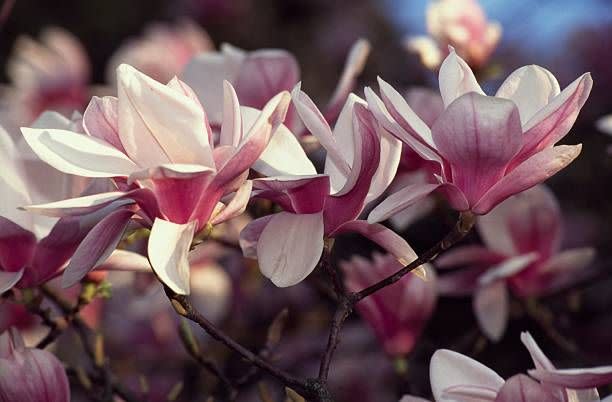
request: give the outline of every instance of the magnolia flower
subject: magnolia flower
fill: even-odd
[[[435,265],[441,268],[463,266],[467,267],[440,278],[440,290],[445,294],[458,295],[474,292],[474,310],[479,323],[485,334],[493,340],[498,340],[504,332],[509,314],[508,287],[520,298],[542,295],[572,282],[581,277],[579,271],[592,261],[595,251],[589,247],[559,251],[563,234],[561,211],[553,194],[544,186],[540,185],[506,200],[487,215],[479,218],[477,228],[486,246],[466,246],[455,248],[438,259]]]
[[[25,347],[19,332],[15,329],[11,329],[0,335],[0,400],[5,401],[36,402],[70,402],[70,390],[68,380],[62,364],[53,354],[44,350]]]
[[[316,266],[322,252],[325,238],[331,238],[347,232],[357,232],[378,243],[404,264],[412,260],[413,252],[409,245],[400,237],[381,225],[372,225],[358,219],[366,204],[380,196],[393,178],[398,165],[401,151],[401,144],[378,125],[362,99],[351,93],[341,112],[333,131],[310,98],[297,87],[293,90],[293,103],[304,124],[326,150],[325,174],[317,174],[312,165],[303,168],[301,174],[269,177],[253,180],[254,196],[271,200],[281,206],[284,211],[254,220],[241,233],[241,245],[245,256],[258,259],[260,270],[275,284],[282,287],[295,285],[311,273]]]
[[[125,64],[118,67],[118,97],[93,98],[84,114],[85,135],[65,130],[22,128],[23,133],[28,143],[41,159],[61,171],[81,176],[113,178],[118,190],[49,204],[28,207],[29,210],[56,216],[79,215],[114,203],[115,208],[84,239],[65,274],[65,286],[73,284],[106,259],[118,244],[130,220],[134,219],[151,230],[148,246],[148,257],[157,276],[176,293],[189,293],[189,267],[187,255],[194,236],[208,226],[223,222],[243,212],[249,199],[252,183],[246,179],[250,168],[262,154],[275,130],[283,120],[290,100],[289,93],[281,93],[271,99],[252,121],[243,122],[236,96],[231,84],[225,83],[225,110],[219,146],[212,144],[212,132],[204,110],[191,89],[177,78],[164,85]],[[233,194],[225,204],[220,199]]]
[[[411,351],[435,307],[437,294],[434,270],[429,266],[425,266],[427,281],[409,275],[403,278],[399,282],[387,287],[358,303],[356,307],[359,312],[372,328],[388,354],[392,356],[405,355]],[[341,267],[345,275],[346,285],[349,291],[357,292],[398,271],[402,266],[395,257],[389,255],[385,256],[376,253],[372,262],[360,256],[353,257],[350,261],[341,263]],[[417,258],[415,253],[410,259]]]
[[[29,287],[41,284],[52,278],[71,256],[77,246],[96,220],[93,216],[86,216],[82,219],[70,218],[59,219],[29,214],[17,208],[34,203],[42,203],[79,195],[84,191],[87,184],[85,179],[50,170],[34,155],[24,142],[15,143],[4,129],[0,127],[0,159],[3,165],[0,171],[0,184],[2,188],[2,203],[0,203],[0,294],[16,285],[20,287]],[[78,126],[78,122],[71,121],[56,113],[46,113],[34,124],[64,129]]]
[[[498,22],[489,22],[477,0],[432,0],[427,9],[427,27],[430,37],[425,36],[411,37],[406,40],[406,48],[419,54],[422,62],[428,69],[435,69],[440,65],[449,45],[455,47],[460,55],[474,68],[480,68],[484,66],[495,49],[500,39],[502,30]]]
[[[415,114],[401,95],[383,80],[379,78],[382,100],[371,89],[365,88],[368,105],[381,125],[403,141],[424,159],[431,162],[428,167],[436,179],[436,183],[409,186],[391,195],[374,209],[368,217],[369,222],[380,222],[436,190],[443,192],[454,209],[482,215],[487,213],[506,198],[542,182],[562,169],[577,157],[581,150],[581,145],[554,145],[569,132],[590,92],[592,81],[588,73],[580,77],[561,92],[554,76],[544,68],[532,65],[520,68],[511,74],[500,87],[495,97],[485,96],[469,66],[452,50],[441,67],[439,76],[440,90],[445,107],[444,111],[431,127]]]
[[[194,23],[188,20],[183,20],[173,26],[168,24],[155,24],[147,28],[145,34],[141,37],[129,40],[114,53],[107,66],[107,75],[109,84],[116,82],[116,69],[121,64],[128,64],[160,82],[165,83],[182,72],[184,68],[194,55],[212,50],[214,46],[207,33]],[[222,103],[222,94],[218,99]],[[279,91],[270,96],[276,95]]]
[[[18,38],[12,53],[7,63],[7,74],[11,82],[11,87],[5,103],[8,110],[7,117],[14,120],[16,124],[29,124],[39,116],[44,110],[52,110],[61,112],[68,115],[74,110],[81,110],[86,104],[89,91],[87,86],[90,78],[90,67],[87,55],[79,40],[68,32],[60,28],[51,28],[42,32],[39,42],[26,36]]]
[[[291,53],[278,49],[265,49],[248,52],[224,43],[219,52],[209,52],[198,55],[188,64],[183,74],[183,78],[194,90],[207,111],[213,125],[221,122],[222,114],[222,83],[225,79],[234,85],[240,104],[258,109],[262,108],[271,97],[284,90],[291,90],[300,80],[300,69],[297,61]],[[356,42],[350,50],[343,72],[331,98],[325,109],[324,116],[328,123],[334,122],[356,82],[357,77],[363,70],[370,48],[369,43],[363,39]],[[294,134],[302,135],[303,127],[294,112],[290,111],[284,123]],[[302,139],[307,142],[310,138]]]
[[[528,332],[522,332],[521,340],[527,349],[536,367],[528,371],[530,376],[519,374],[505,380],[486,366],[466,356],[450,350],[442,349],[435,352],[430,363],[430,381],[435,402],[471,402],[475,401],[492,402],[595,402],[600,400],[596,387],[612,384],[612,366],[577,369],[556,369]],[[400,402],[419,402],[427,400],[406,395]],[[610,401],[612,398],[608,397],[604,401]]]

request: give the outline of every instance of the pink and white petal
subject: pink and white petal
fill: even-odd
[[[426,183],[422,184],[417,184],[409,185],[392,194],[385,199],[372,210],[368,216],[368,222],[372,223],[381,222],[398,213],[429,195],[434,191],[440,187],[440,184],[433,184]]]
[[[336,167],[347,177],[350,170],[350,161],[345,160],[344,153],[337,143],[332,133],[330,126],[314,103],[300,88],[300,83],[292,90],[292,101],[300,118],[309,132],[315,137],[327,152],[327,157],[331,159]]]
[[[422,398],[409,395],[406,395],[402,397],[399,402],[430,402],[429,400]]]
[[[0,217],[0,266],[3,270],[10,271],[17,271],[29,265],[31,261],[37,242],[35,235],[30,231],[25,229],[19,225],[1,216]]]
[[[486,247],[493,251],[502,255],[508,256],[515,255],[518,251],[514,243],[514,239],[511,231],[510,220],[513,211],[512,204],[502,202],[491,211],[485,215],[479,216],[476,223],[476,228],[480,236]]]
[[[118,200],[128,197],[129,193],[118,191],[102,193],[43,204],[24,206],[23,208],[27,211],[48,216],[56,217],[75,216],[88,214],[104,207]]]
[[[453,248],[435,259],[435,266],[440,269],[461,267],[464,266],[468,267],[470,266],[483,265],[487,266],[496,264],[500,262],[506,257],[494,251],[482,246],[474,245],[470,245],[466,246],[454,247]]]
[[[433,396],[436,401],[445,401],[444,394],[450,388],[456,386],[479,386],[490,389],[494,392],[500,390],[506,381],[489,368],[478,362],[468,357],[453,351],[444,349],[441,349],[436,351],[432,357],[430,365],[430,378]],[[468,399],[464,402],[475,402]]]
[[[540,401],[544,402],[549,401],[558,401],[558,397],[543,385],[523,374],[519,374],[508,379],[497,395],[494,401],[497,402],[525,402]]]
[[[106,260],[95,268],[96,270],[105,271],[118,271],[137,272],[152,273],[151,267],[147,258],[140,254],[126,250],[115,249]]]
[[[474,92],[481,95],[485,95],[475,77],[473,72],[465,61],[457,55],[454,49],[450,48],[450,52],[441,65],[439,72],[439,78],[440,92],[444,102],[445,108],[458,98],[467,93]]]
[[[472,296],[478,288],[478,279],[485,268],[476,268],[466,268],[450,272],[439,276],[436,282],[438,294],[443,296],[460,297]]]
[[[259,158],[254,164],[252,169],[265,176],[304,175],[312,175],[316,174],[316,169],[309,159],[297,138],[284,124],[281,124],[272,135],[269,142],[264,151]],[[243,132],[248,132],[259,116],[260,111],[256,109],[248,107],[241,107],[243,127]]]
[[[545,370],[553,370],[556,368],[544,353],[529,332],[522,332],[520,337],[521,341],[527,349],[535,365],[536,369]]]
[[[399,125],[407,132],[411,134],[431,148],[435,150],[436,146],[433,140],[430,128],[412,109],[408,104],[403,96],[390,85],[378,76],[378,82],[380,87],[381,95],[383,102],[390,114]]]
[[[210,222],[213,225],[219,224],[240,215],[245,211],[250,199],[253,183],[251,180],[247,180],[235,193],[228,204],[216,215],[213,216]]]
[[[257,197],[268,199],[280,205],[285,211],[294,213],[305,214],[309,214],[322,211],[330,191],[329,178],[324,175],[316,175],[312,176],[284,176],[256,179],[253,182],[254,188]]]
[[[573,369],[536,369],[527,371],[531,376],[542,382],[563,387],[574,389],[583,389],[604,386],[608,385],[612,383],[612,366],[598,366],[600,367]]]
[[[186,295],[190,293],[190,277],[188,255],[193,238],[197,223],[195,220],[185,224],[176,224],[159,218],[154,221],[151,231],[148,244],[148,257],[151,263],[151,267],[161,282],[167,286],[173,291],[178,294]]]
[[[540,268],[542,273],[568,273],[576,270],[580,270],[588,266],[595,259],[596,250],[591,247],[585,247],[583,248],[579,248],[562,251],[552,257]]]
[[[479,284],[482,286],[487,286],[502,279],[506,279],[520,272],[528,267],[539,258],[539,254],[534,252],[528,254],[512,257],[507,259],[500,263],[489,268],[479,279]]]
[[[101,97],[93,96],[83,115],[83,127],[86,133],[93,137],[101,139],[110,144],[118,150],[124,153],[126,153],[118,133],[118,101],[116,97],[108,96]]]
[[[535,65],[528,65],[520,68],[511,73],[502,84],[494,96],[511,100],[518,106],[522,125],[527,122],[538,112],[543,108],[556,96],[560,93],[560,88],[556,79],[552,73],[545,68]]]
[[[458,385],[447,388],[444,394],[445,400],[459,401],[464,402],[464,401],[473,402],[471,401],[486,402],[490,401],[492,402],[496,400],[497,392],[496,390],[482,386],[476,385]]]
[[[364,68],[371,49],[371,44],[365,39],[358,39],[352,46],[347,57],[342,74],[331,98],[324,112],[326,120],[331,122],[335,120],[338,116],[345,101],[355,86],[358,77],[362,72]]]
[[[24,273],[24,269],[14,272],[4,271],[0,271],[0,295],[9,290],[13,288],[22,278]]]
[[[506,284],[502,281],[498,281],[491,284],[479,287],[474,295],[473,302],[473,307],[479,326],[488,339],[494,342],[499,341],[505,332],[509,316],[509,298]]]
[[[97,224],[93,228],[85,237],[74,253],[62,275],[62,286],[65,288],[70,287],[77,283],[96,267],[104,262],[116,248],[120,241],[134,213],[131,209],[120,209],[110,213]]]
[[[264,151],[268,144],[272,135],[279,126],[284,121],[291,98],[289,92],[281,92],[269,101],[263,109],[254,124],[245,135],[242,142],[238,147],[219,168],[214,181],[216,185],[222,188],[230,183],[250,168],[259,158]]]
[[[517,157],[514,163],[519,163],[536,153],[552,146],[564,137],[570,130],[576,120],[581,109],[585,103],[590,93],[593,84],[591,76],[587,73],[580,77],[567,87],[549,103],[530,119],[524,126],[524,144],[520,153]]]
[[[21,129],[25,139],[32,149],[44,162],[65,173],[88,177],[106,177],[127,176],[138,169],[138,166],[123,153],[107,142],[97,138],[65,130],[24,128]]]
[[[308,214],[293,214],[285,212],[274,214],[261,233],[257,245],[257,253],[259,265],[262,274],[268,278],[278,287],[286,287],[295,285],[307,277],[315,268],[320,258],[323,248],[324,225],[322,213]]]
[[[432,135],[438,151],[451,166],[453,183],[464,193],[471,206],[475,205],[484,194],[504,176],[508,164],[520,149],[522,134],[518,110],[512,101],[480,95],[475,93],[468,93],[453,101],[432,127]]]
[[[189,97],[149,77],[129,65],[123,64],[117,68],[118,80],[118,123],[120,139],[128,155],[140,165],[148,167],[168,163],[199,164],[210,167],[214,166],[211,146],[205,124],[205,116],[202,106]]]
[[[136,171],[129,175],[127,183],[131,184],[138,181],[150,180],[173,179],[189,179],[204,176],[211,176],[216,172],[214,167],[211,167],[195,164],[168,163]]]
[[[239,145],[242,139],[243,130],[240,106],[235,90],[229,81],[223,80],[223,122],[221,126],[221,130],[219,140],[219,145],[229,145],[235,147]]]
[[[275,215],[268,215],[254,220],[248,223],[246,227],[241,231],[239,241],[244,257],[256,259],[257,257],[257,244],[261,235],[261,234],[266,226]]]
[[[289,91],[298,83],[300,75],[300,70],[297,61],[293,55],[285,50],[277,49],[264,49],[248,52],[242,63],[238,74],[233,82],[242,105],[258,108],[263,108],[267,101],[282,91]]]
[[[380,156],[380,162],[372,181],[365,203],[367,204],[381,196],[391,184],[395,178],[400,162],[402,155],[402,142],[398,139],[390,134],[387,130],[379,126],[377,128],[380,138],[381,153]]]
[[[404,95],[408,104],[423,121],[430,128],[445,109],[442,98],[438,92],[426,87],[412,87],[406,91]]]
[[[353,116],[356,104],[366,105],[366,102],[354,94],[350,94],[347,99],[341,111],[333,130],[333,137],[342,156],[343,162],[341,166],[337,166],[333,158],[328,154],[325,161],[325,168],[324,173],[330,176],[331,192],[335,194],[340,192],[346,184],[350,173],[348,174],[342,170],[345,162],[351,167],[351,171],[360,166],[355,166],[355,151],[359,141],[354,131],[353,122]]]
[[[472,211],[477,214],[486,214],[496,206],[510,196],[519,193],[532,187],[546,180],[571,163],[580,153],[582,148],[581,143],[578,145],[562,145],[545,149],[532,156],[508,173],[484,194],[480,200],[473,206]]]

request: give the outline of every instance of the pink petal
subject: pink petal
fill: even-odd
[[[347,57],[342,74],[331,98],[325,110],[325,119],[331,122],[335,120],[347,98],[355,86],[358,77],[364,69],[371,47],[370,42],[364,39],[358,39],[352,46]]]
[[[552,176],[572,162],[581,153],[582,145],[576,145],[572,146],[563,145],[549,148],[548,148],[534,155],[518,166],[504,177],[492,187],[487,192],[471,210],[478,214],[486,214],[498,204],[510,196],[519,193],[540,183]]]
[[[148,168],[134,172],[128,176],[128,185],[136,182],[150,180],[173,179],[190,179],[202,176],[211,176],[216,173],[215,168],[196,164],[180,164],[168,163]]]
[[[300,118],[310,133],[317,138],[319,142],[327,152],[327,156],[342,173],[347,177],[350,170],[350,163],[345,158],[344,153],[340,148],[333,135],[330,126],[314,103],[300,88],[299,84],[292,90],[292,101]]]
[[[529,370],[529,374],[540,381],[550,384],[575,389],[581,389],[605,386],[612,383],[612,366],[602,366],[598,367],[577,369],[561,369],[547,370],[539,369]]]
[[[274,132],[284,120],[291,98],[288,92],[281,92],[269,101],[263,109],[257,120],[245,135],[242,142],[227,160],[219,169],[214,181],[215,185],[223,187],[248,170],[259,158],[265,149],[271,137]]]
[[[96,225],[87,235],[76,250],[64,272],[62,278],[62,286],[66,288],[76,284],[92,270],[106,260],[116,248],[120,241],[127,227],[130,220],[134,213],[128,209],[120,209],[109,214]]]
[[[562,273],[570,273],[573,271],[581,270],[591,264],[595,257],[596,252],[594,248],[590,247],[586,247],[582,248],[572,249],[563,251],[555,255],[544,264],[540,269],[542,273],[551,273],[555,274]]]
[[[83,115],[83,125],[85,132],[91,136],[104,140],[125,154],[125,150],[121,142],[118,132],[118,102],[116,97],[109,96],[101,97],[93,96]]]
[[[257,258],[257,244],[262,232],[270,221],[275,215],[269,215],[256,219],[248,223],[246,227],[241,231],[240,236],[239,243],[245,257],[250,258]]]
[[[467,246],[453,247],[452,249],[435,259],[435,266],[440,269],[461,267],[462,266],[471,266],[480,265],[491,266],[500,262],[506,257],[496,252],[482,246],[472,245]]]
[[[188,255],[193,238],[197,223],[194,221],[184,224],[177,224],[160,219],[156,219],[153,225],[149,239],[147,251],[151,266],[153,270],[161,282],[178,294],[186,295],[190,293],[190,267],[188,259]]]
[[[590,74],[586,73],[567,87],[524,125],[524,144],[520,153],[513,164],[518,164],[538,152],[553,145],[563,138],[569,131],[573,125],[582,107],[585,103],[590,93],[592,86],[592,80]]]
[[[374,176],[365,202],[367,204],[381,196],[384,193],[394,180],[399,166],[402,155],[402,145],[401,141],[379,126],[377,129],[380,139],[380,144],[381,148],[380,155],[380,163]]]
[[[452,398],[453,401],[458,400],[471,402],[494,401],[497,395],[497,391],[493,389],[477,385],[458,385],[447,388],[444,394],[446,400],[450,400],[447,398]]]
[[[15,272],[29,265],[35,250],[37,240],[34,234],[11,221],[5,218],[0,216],[0,270]]]
[[[557,397],[548,390],[545,387],[523,374],[519,374],[508,379],[497,395],[495,402],[530,402],[539,401],[543,402],[550,401],[558,401]]]
[[[227,81],[223,81],[223,88],[224,95],[223,100],[223,123],[221,127],[221,131],[219,141],[219,145],[229,145],[236,147],[239,145],[242,139],[242,123],[239,100],[232,85]]]
[[[509,316],[509,304],[507,288],[503,281],[499,281],[488,285],[479,287],[474,295],[473,304],[474,311],[480,328],[487,337],[494,342],[500,341],[506,328]]]
[[[260,234],[257,246],[257,255],[260,269],[263,275],[267,277],[278,287],[285,287],[292,286],[302,281],[315,269],[323,250],[323,217],[321,213],[311,214],[293,214],[281,211],[273,216]]]
[[[0,271],[0,295],[9,290],[13,288],[21,279],[24,273],[24,269],[14,272],[4,271]]]
[[[240,215],[245,211],[250,198],[253,183],[251,180],[247,180],[236,192],[228,204],[222,209],[220,213],[213,217],[210,222],[213,225],[221,223]]]
[[[242,105],[262,109],[268,100],[283,91],[289,91],[298,83],[300,75],[299,66],[293,55],[286,51],[277,49],[266,49],[248,53],[241,66],[240,71],[234,82],[237,94]]]
[[[458,98],[467,93],[474,92],[481,95],[485,95],[480,87],[472,71],[466,62],[456,54],[455,50],[451,48],[449,54],[441,65],[439,72],[439,78],[440,92],[444,102],[445,107],[447,107]]]
[[[500,87],[495,96],[498,97],[512,100],[518,107],[522,124],[524,124],[551,101],[551,100],[560,93],[559,85],[555,77],[547,69],[534,65],[530,65],[519,68],[507,77]]]
[[[376,123],[372,114],[362,105],[356,104],[354,108],[353,123],[353,128],[355,135],[355,151],[351,170],[343,189],[338,193],[327,198],[325,211],[325,233],[330,233],[343,223],[357,218],[362,211],[376,171],[380,162],[380,141],[376,129]]]
[[[439,152],[450,164],[452,171],[452,181],[465,195],[470,205],[475,205],[484,194],[504,176],[508,164],[520,148],[522,134],[518,110],[513,102],[472,93],[462,96],[450,104],[433,126],[432,135]]]
[[[152,273],[148,259],[140,254],[125,250],[116,249],[111,254],[104,262],[96,267],[96,270],[105,271],[116,271],[139,272]]]
[[[322,211],[325,205],[325,201],[329,194],[329,177],[322,175],[301,177],[299,176],[277,177],[257,179],[253,181],[255,191],[257,197],[268,199],[278,204],[286,211],[301,214],[309,214]]]
[[[528,267],[540,257],[536,252],[509,258],[489,268],[479,279],[479,285],[488,285],[500,280],[509,278],[519,273]]]
[[[456,386],[478,386],[490,389],[494,392],[500,390],[504,384],[504,380],[493,371],[480,363],[468,357],[449,350],[442,349],[436,351],[432,357],[430,365],[430,378],[433,395],[436,401],[444,401],[445,392],[450,388]]]
[[[406,91],[405,96],[407,103],[417,115],[428,127],[432,126],[445,109],[442,98],[438,92],[428,88],[422,87],[413,87]]]
[[[368,216],[368,222],[372,223],[381,222],[391,217],[426,197],[439,188],[440,184],[419,183],[417,184],[409,185],[390,195],[386,198],[372,210]]]

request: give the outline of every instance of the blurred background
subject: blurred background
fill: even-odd
[[[393,401],[404,393],[428,396],[427,366],[432,352],[439,347],[451,348],[479,359],[506,377],[531,367],[528,355],[518,340],[520,331],[530,330],[546,351],[561,367],[578,367],[612,363],[612,202],[612,158],[606,150],[612,139],[596,129],[595,121],[612,110],[612,4],[609,0],[481,0],[489,19],[499,21],[503,28],[502,39],[490,62],[498,72],[482,86],[490,95],[511,71],[526,64],[539,64],[552,71],[563,88],[581,74],[590,70],[594,81],[593,92],[565,143],[584,143],[583,153],[570,167],[547,182],[560,201],[566,223],[565,245],[573,247],[588,245],[597,247],[596,274],[571,290],[546,298],[556,329],[578,347],[571,353],[553,341],[541,326],[516,311],[502,342],[493,346],[478,334],[469,298],[440,299],[436,311],[417,347],[406,359],[389,360],[356,313],[347,327],[331,375],[341,401]],[[375,84],[377,74],[398,88],[417,86],[437,87],[436,75],[422,66],[417,56],[406,51],[402,42],[407,35],[424,35],[427,0],[230,0],[61,0],[16,0],[0,29],[0,80],[7,85],[6,64],[17,38],[22,35],[38,36],[42,29],[58,25],[75,35],[83,44],[91,64],[92,84],[105,84],[108,60],[124,41],[141,35],[148,24],[189,18],[204,28],[216,46],[226,42],[244,49],[283,48],[294,54],[301,68],[303,87],[316,100],[328,99],[341,72],[349,48],[357,38],[368,38],[373,48],[356,90],[361,95],[363,86]],[[312,373],[326,339],[332,304],[307,283],[287,289],[277,289],[260,279],[244,288],[243,274],[231,277],[241,296],[231,302],[231,312],[222,321],[229,332],[254,349],[261,347],[268,327],[280,309],[289,308],[288,326],[279,346],[278,362],[295,372]],[[149,378],[149,387],[162,387],[164,396],[182,377],[183,385],[178,401],[204,401],[193,396],[207,394],[211,383],[182,352],[173,332],[174,320],[154,324],[172,329],[169,342],[156,340],[153,347],[134,354],[134,348],[142,342],[138,336],[129,341],[109,336],[117,344],[109,353],[120,374],[124,371],[135,389],[142,388],[142,376]],[[403,233],[417,251],[426,249],[441,237],[453,222],[451,213],[445,219],[438,214],[421,219]],[[355,253],[369,254],[371,244],[354,236],[339,240],[336,261]],[[245,371],[245,363],[229,356],[214,344],[207,344],[212,356],[226,361],[231,375]],[[179,357],[160,366],[155,353],[173,349]],[[248,297],[264,289],[271,290],[254,302]],[[255,401],[254,389],[240,400]],[[224,268],[236,255],[219,260]],[[152,325],[153,320],[144,319],[142,326]],[[478,241],[474,233],[465,242]]]

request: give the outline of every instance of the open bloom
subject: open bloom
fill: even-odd
[[[385,288],[360,302],[356,307],[360,314],[372,328],[388,354],[392,356],[399,356],[408,354],[413,348],[416,342],[435,307],[437,296],[436,284],[434,270],[427,264],[424,268],[426,272],[427,280],[425,281],[412,275],[407,275],[396,283]],[[341,267],[345,275],[346,285],[349,291],[357,292],[398,271],[402,266],[394,256],[388,255],[375,254],[372,263],[361,256],[354,256],[350,261],[341,263]],[[415,253],[411,259],[418,258]]]
[[[489,21],[477,0],[432,0],[428,6],[426,17],[427,27],[430,37],[422,36],[408,38],[406,42],[407,49],[419,53],[422,62],[427,68],[434,69],[438,67],[446,53],[449,45],[455,47],[460,55],[474,68],[479,68],[484,66],[495,49],[500,39],[502,30],[499,23]]]
[[[430,381],[435,402],[471,402],[475,401],[492,402],[594,402],[601,401],[596,387],[612,384],[612,366],[577,369],[556,369],[528,332],[522,332],[521,339],[533,361],[535,368],[528,371],[529,375],[518,374],[506,380],[484,365],[466,356],[450,350],[442,349],[435,352],[430,363]],[[417,402],[426,400],[406,395],[400,402]]]
[[[581,270],[591,262],[596,252],[589,247],[560,251],[563,234],[561,211],[554,196],[546,187],[540,185],[506,200],[487,215],[479,218],[476,226],[486,246],[465,246],[456,248],[440,257],[436,262],[436,266],[443,268],[463,266],[467,268],[442,276],[439,281],[441,293],[459,295],[474,293],[474,309],[480,325],[486,335],[495,340],[501,338],[509,316],[508,286],[517,297],[538,296],[557,289],[581,278]]]
[[[248,52],[224,43],[219,52],[209,52],[196,56],[187,66],[182,77],[194,90],[207,111],[212,124],[220,123],[222,115],[221,102],[223,94],[222,83],[227,79],[235,88],[241,105],[261,109],[270,98],[281,91],[290,90],[300,81],[300,70],[298,62],[291,53],[280,49],[264,49]],[[350,50],[344,69],[337,86],[323,114],[329,124],[335,121],[343,105],[356,82],[357,77],[363,70],[370,48],[369,43],[363,39],[356,42]],[[293,132],[299,136],[305,135],[300,121],[291,108],[284,123]],[[309,138],[302,138],[308,142]]]
[[[453,50],[441,67],[439,75],[440,90],[445,109],[431,128],[415,114],[400,94],[383,80],[379,78],[382,100],[371,89],[366,88],[367,102],[380,124],[408,145],[425,160],[432,162],[428,167],[438,182],[409,186],[393,194],[375,208],[367,219],[371,222],[382,221],[434,191],[442,191],[454,209],[481,215],[487,213],[506,198],[542,182],[565,167],[579,155],[582,145],[554,145],[569,132],[590,92],[593,83],[588,73],[580,77],[561,92],[554,76],[544,68],[532,65],[520,68],[511,74],[501,86],[494,97],[485,95],[467,64]]]
[[[98,223],[83,242],[72,261],[71,280],[65,285],[73,283],[108,257],[120,240],[130,220],[134,217],[143,225],[151,228],[148,249],[148,256],[157,275],[164,283],[178,293],[189,293],[189,267],[187,256],[194,235],[207,226],[223,222],[243,212],[250,195],[251,182],[246,180],[250,168],[258,159],[266,147],[272,134],[282,121],[290,101],[289,93],[281,93],[274,97],[253,120],[243,123],[235,93],[229,83],[225,84],[226,92],[224,118],[219,145],[215,147],[212,142],[212,132],[204,110],[191,89],[177,78],[164,85],[125,64],[118,67],[118,97],[93,98],[84,114],[85,135],[64,130],[23,128],[22,132],[29,144],[41,159],[63,172],[88,177],[112,177],[119,191],[109,192],[45,205],[29,206],[30,210],[57,216],[81,214],[113,203],[118,207]],[[225,205],[221,199],[229,194],[235,194]]]
[[[14,120],[15,125],[30,124],[45,110],[53,110],[68,115],[75,110],[82,111],[87,102],[89,91],[87,86],[90,78],[90,67],[87,55],[79,40],[68,32],[60,28],[51,28],[42,32],[39,42],[27,36],[19,37],[7,64],[7,73],[11,82],[8,96],[4,101],[9,111],[7,117]]]
[[[188,20],[184,20],[173,25],[160,23],[149,26],[142,37],[131,39],[121,46],[112,56],[107,66],[108,83],[116,82],[115,71],[120,64],[128,64],[160,82],[165,83],[181,73],[186,65],[194,55],[212,50],[214,46],[207,33],[194,23]],[[268,98],[269,99],[281,91],[277,91]]]
[[[41,284],[52,278],[65,264],[95,221],[94,216],[84,216],[83,219],[67,218],[59,219],[33,215],[20,210],[22,206],[34,203],[43,203],[80,195],[87,187],[86,179],[65,174],[58,171],[48,171],[48,166],[38,159],[24,143],[15,143],[4,129],[0,127],[0,158],[2,165],[0,172],[0,182],[2,189],[2,203],[0,203],[0,294],[14,286],[29,287]],[[61,128],[75,128],[80,123],[71,121],[56,113],[44,113],[35,125]]]
[[[0,335],[0,400],[5,401],[36,402],[70,402],[70,390],[67,376],[61,362],[51,353],[44,350],[32,348],[26,348],[20,335],[16,329],[11,329]]]
[[[382,225],[372,224],[358,219],[366,204],[380,196],[395,175],[401,152],[401,144],[379,126],[363,100],[355,95],[350,95],[341,112],[333,131],[310,98],[297,87],[293,91],[293,102],[306,127],[326,150],[325,174],[317,174],[313,166],[303,168],[302,174],[269,177],[253,180],[254,196],[271,200],[281,206],[284,211],[254,220],[241,233],[241,244],[245,256],[257,258],[262,273],[278,286],[290,286],[298,283],[313,271],[322,253],[325,238],[331,238],[347,232],[355,232],[364,235],[380,245],[404,264],[410,262],[414,252],[403,239]]]

